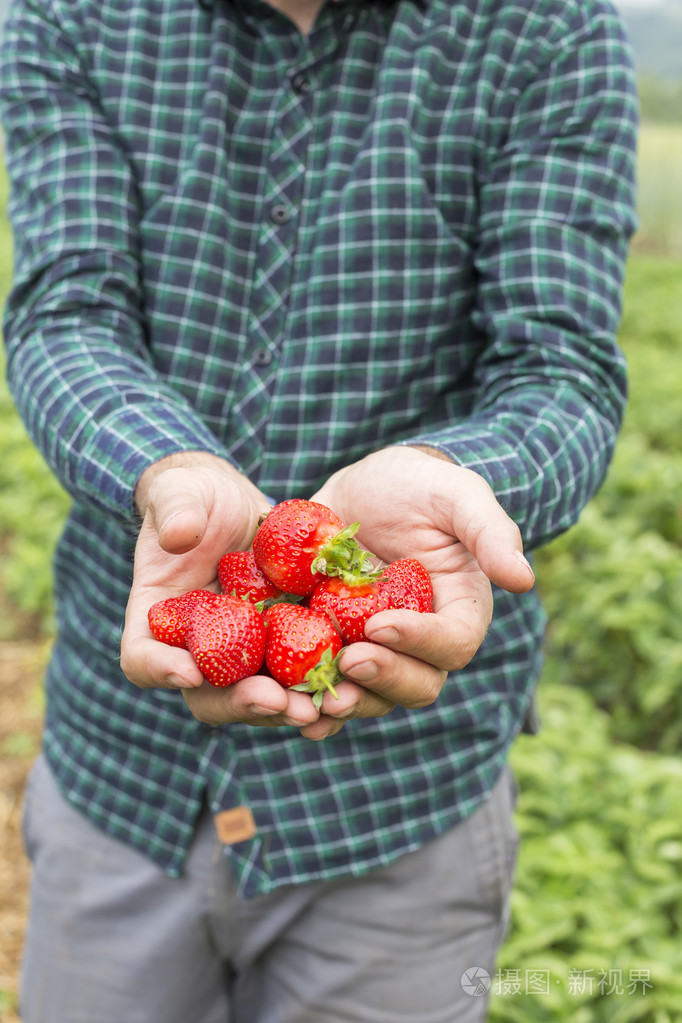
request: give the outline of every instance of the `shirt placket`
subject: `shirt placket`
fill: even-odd
[[[305,202],[308,150],[314,127],[313,117],[315,93],[318,86],[317,67],[335,52],[349,16],[339,10],[342,4],[324,9],[311,36],[303,38],[297,29],[276,12],[258,22],[258,30],[274,54],[278,67],[282,69],[282,82],[274,98],[271,122],[274,126],[270,142],[262,201],[262,211],[255,276],[252,293],[249,344],[253,366],[265,368],[276,362],[287,332],[286,327],[290,296],[297,263],[296,258]]]
[[[249,17],[250,24],[274,52],[283,79],[273,98],[269,121],[273,126],[262,193],[261,218],[248,333],[251,379],[258,374],[262,384],[239,404],[240,414],[255,421],[267,390],[273,389],[281,349],[286,340],[289,299],[296,270],[296,258],[307,184],[308,149],[313,133],[314,96],[318,83],[317,69],[322,61],[333,56],[352,17],[329,10],[311,37],[305,38],[274,11],[262,18]],[[239,742],[235,742],[229,726],[212,730],[203,754],[202,771],[206,779],[211,809],[217,821],[231,814],[250,812],[250,792],[240,770]],[[225,841],[227,855],[239,856],[241,879],[254,877],[253,883],[267,889],[270,883],[267,853],[273,834],[272,821],[259,818],[254,821],[254,833],[239,840],[236,850]]]
[[[260,26],[271,47],[275,49],[278,67],[282,69],[282,81],[273,99],[272,128],[262,199],[260,231],[257,246],[256,269],[251,298],[251,313],[248,332],[249,346],[253,367],[264,369],[273,366],[286,331],[286,320],[295,265],[295,257],[304,193],[308,146],[312,128],[311,111],[311,80],[304,70],[308,48],[305,40],[293,38],[293,26],[289,35],[283,35],[281,23],[278,32],[267,33],[267,24]]]

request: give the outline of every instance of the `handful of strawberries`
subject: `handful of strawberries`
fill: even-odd
[[[423,613],[433,611],[433,591],[428,573],[416,559],[400,559],[382,568],[375,568],[372,555],[361,548],[355,538],[359,523],[347,527],[326,505],[294,498],[275,506],[260,522],[251,550],[226,553],[218,563],[218,576],[222,593],[199,589],[154,603],[148,612],[149,627],[158,641],[189,649],[206,680],[221,688],[265,670],[284,687],[311,693],[316,707],[341,678],[337,659],[343,645],[364,640],[364,625],[374,613],[390,608],[406,608]]]

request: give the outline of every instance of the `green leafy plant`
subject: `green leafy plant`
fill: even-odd
[[[0,435],[2,439],[2,457],[0,461],[0,598],[2,602],[2,614],[0,618],[0,638],[15,635],[23,630],[51,632],[52,626],[52,590],[51,563],[52,553],[68,507],[68,499],[28,437],[4,384],[0,387]],[[12,249],[10,229],[5,214],[7,183],[5,175],[0,173],[0,304],[4,303],[12,274]],[[4,361],[0,357],[0,373],[4,374]]]
[[[679,1020],[682,1001],[682,835],[679,824],[682,812],[682,686],[682,418],[679,396],[682,386],[682,264],[675,260],[636,257],[630,263],[621,338],[630,365],[631,397],[622,435],[606,483],[573,529],[537,554],[537,575],[549,616],[546,665],[540,688],[542,727],[539,736],[519,738],[511,756],[521,789],[517,818],[522,844],[510,931],[494,977],[491,1021],[501,1023],[569,1020],[573,1023],[672,1023]]]
[[[664,253],[672,257],[682,257],[682,191],[679,186],[682,169],[682,130],[678,105],[674,123],[660,123],[648,122],[642,125],[638,161],[638,212],[640,220],[640,228],[634,242],[635,251],[639,253]]]
[[[633,259],[630,265],[621,340],[628,357],[631,382],[630,403],[616,454],[605,484],[574,528],[543,550],[538,557],[538,578],[550,619],[545,678],[566,684],[584,686],[613,720],[615,738],[672,753],[682,749],[682,475],[682,366],[678,354],[682,345],[682,266],[676,261]]]
[[[636,1020],[642,1023],[671,1023],[678,1020],[682,996],[682,837],[682,763],[679,758],[649,753],[614,741],[612,722],[585,690],[544,682],[539,693],[543,729],[537,737],[520,737],[511,758],[520,789],[517,817],[521,846],[509,936],[499,958],[493,984],[492,1023],[530,1023],[559,1020],[599,1023]]]

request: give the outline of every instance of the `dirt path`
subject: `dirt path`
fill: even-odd
[[[22,798],[26,775],[38,749],[43,710],[41,683],[47,648],[43,642],[0,642],[0,1023],[17,1023],[16,1002],[19,969],[26,913],[29,866],[24,853],[20,829]]]

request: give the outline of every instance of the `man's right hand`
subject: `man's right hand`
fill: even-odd
[[[171,456],[152,465],[141,477],[135,495],[138,510],[143,520],[136,546],[134,572],[121,644],[121,668],[130,681],[141,688],[181,689],[190,710],[199,720],[212,725],[238,721],[254,725],[294,725],[301,728],[317,721],[320,715],[307,694],[287,691],[268,676],[253,676],[221,690],[205,682],[189,651],[158,642],[149,630],[147,612],[159,600],[201,588],[219,591],[217,568],[220,557],[230,550],[248,549],[256,530],[259,516],[271,508],[266,498],[248,479],[226,461],[210,454],[189,452]]]

